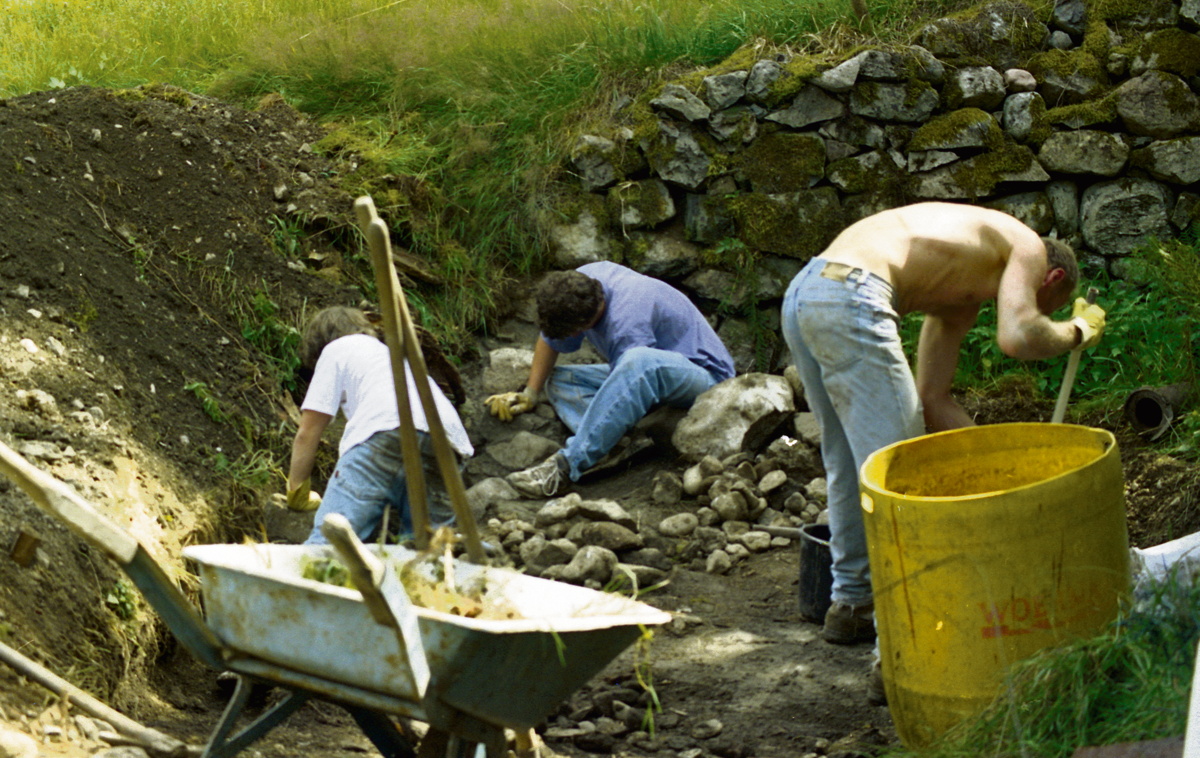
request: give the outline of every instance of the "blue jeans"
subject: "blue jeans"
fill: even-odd
[[[861,509],[859,471],[866,458],[877,449],[924,433],[923,414],[911,369],[903,352],[898,331],[899,318],[892,302],[893,289],[885,280],[855,268],[842,282],[822,275],[827,261],[816,257],[792,280],[783,302],[782,331],[804,385],[807,401],[821,428],[821,450],[827,478],[833,582],[831,600],[856,606],[872,601],[868,553]]]
[[[565,365],[554,368],[545,386],[547,397],[560,419],[574,434],[567,441],[562,453],[569,465],[569,479],[577,482],[582,473],[600,461],[637,422],[656,406],[664,404],[682,408],[690,407],[696,397],[717,383],[711,374],[679,353],[647,347],[637,347],[625,351],[615,364]]]
[[[325,489],[322,501],[315,514],[313,529],[304,544],[328,544],[320,529],[326,514],[339,513],[346,517],[355,533],[364,541],[371,539],[381,525],[384,512],[390,506],[397,510],[402,520],[402,533],[411,534],[412,526],[405,472],[401,450],[399,429],[377,433],[347,451],[339,459]],[[454,521],[453,511],[432,451],[431,439],[427,433],[418,431],[422,465],[431,524],[435,527],[449,524]]]

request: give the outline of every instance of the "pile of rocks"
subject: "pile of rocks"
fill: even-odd
[[[668,441],[657,443],[672,448],[682,465],[666,465],[655,474],[649,496],[637,504],[586,498],[575,492],[544,501],[526,501],[503,479],[503,472],[537,462],[556,449],[565,432],[548,408],[502,425],[480,414],[470,424],[481,442],[472,466],[477,470],[495,472],[470,487],[467,500],[487,533],[515,564],[531,575],[599,588],[614,584],[647,587],[663,580],[674,565],[721,574],[751,554],[792,544],[802,525],[821,520],[825,499],[825,482],[819,455],[819,433],[810,413],[796,412],[799,384],[790,370],[787,377],[751,373],[727,380],[702,395],[688,412],[675,415]],[[525,363],[509,349],[494,354],[496,364],[514,365],[515,376],[521,376]]]

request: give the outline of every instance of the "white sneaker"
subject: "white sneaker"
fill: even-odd
[[[567,472],[567,462],[559,453],[556,453],[541,463],[521,471],[515,472],[506,477],[506,481],[521,493],[530,497],[552,497],[557,493]]]

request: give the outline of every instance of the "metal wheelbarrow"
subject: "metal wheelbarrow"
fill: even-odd
[[[523,731],[536,726],[563,700],[645,632],[646,627],[668,623],[670,615],[634,600],[482,565],[484,554],[450,449],[429,393],[424,364],[392,263],[386,228],[368,197],[355,203],[372,251],[395,376],[416,546],[428,546],[428,514],[417,456],[402,361],[413,367],[439,464],[472,563],[447,558],[441,565],[445,575],[426,579],[485,588],[478,615],[470,619],[447,608],[415,606],[401,583],[400,572],[431,564],[417,561],[420,553],[397,546],[363,546],[340,516],[328,516],[322,527],[332,545],[203,545],[184,548],[184,555],[199,564],[206,621],[141,544],[74,491],[0,443],[0,471],[17,483],[36,503],[114,561],[127,574],[178,640],[207,666],[239,675],[234,694],[208,740],[201,758],[232,757],[276,726],[312,698],[342,705],[385,757],[417,755],[415,736],[394,719],[407,717],[430,725],[420,744],[421,758],[504,755],[506,727]],[[332,556],[343,560],[354,579],[355,590],[303,578],[306,562]],[[254,682],[282,687],[288,694],[234,734]]]
[[[529,729],[542,721],[555,707],[641,635],[643,628],[669,622],[670,615],[640,602],[497,568],[452,561],[459,586],[483,579],[488,589],[482,615],[473,619],[410,604],[394,571],[418,554],[398,546],[344,547],[284,545],[204,545],[185,548],[184,554],[200,563],[208,623],[140,543],[68,487],[0,443],[0,469],[42,508],[119,565],[185,648],[213,669],[240,674],[234,694],[201,755],[205,758],[235,756],[312,698],[342,705],[384,756],[416,756],[413,736],[400,728],[392,717],[406,717],[427,723],[439,749],[430,754],[422,741],[422,755],[469,756],[481,745],[489,756],[503,755],[504,728]],[[355,572],[355,563],[384,575],[364,593],[302,578],[304,559],[332,556],[335,552]],[[255,682],[279,686],[289,694],[231,737]],[[379,601],[394,615],[385,626],[375,619]],[[366,560],[353,558],[360,549]]]

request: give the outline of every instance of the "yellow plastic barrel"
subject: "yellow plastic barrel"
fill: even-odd
[[[1115,437],[1108,431],[1073,425],[1020,423],[974,427],[924,436],[882,448],[865,461],[860,476],[880,649],[889,708],[900,739],[911,748],[923,748],[955,724],[980,710],[997,696],[1006,668],[1043,648],[1100,631],[1116,616],[1129,587],[1129,557],[1122,471]]]

